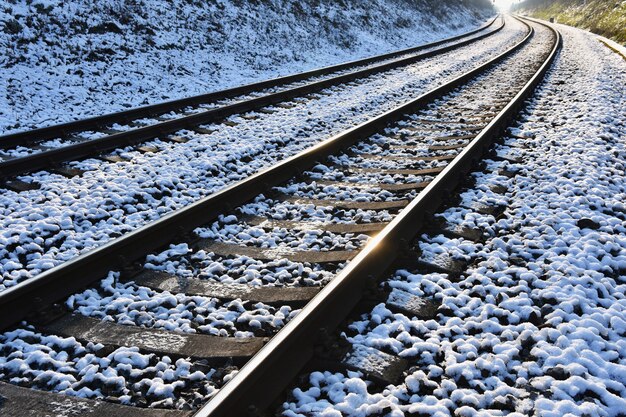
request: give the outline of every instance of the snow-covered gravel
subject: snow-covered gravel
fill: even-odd
[[[240,95],[225,99],[204,102],[196,106],[187,106],[178,110],[158,115],[153,118],[144,118],[129,120],[124,124],[115,123],[108,126],[104,126],[98,132],[88,131],[78,131],[72,134],[70,138],[57,138],[41,142],[38,147],[18,146],[14,148],[0,149],[0,161],[23,157],[89,140],[98,139],[107,136],[107,132],[118,132],[127,131],[137,128],[157,124],[163,121],[181,118],[190,114],[195,114],[244,101],[310,84],[372,67],[376,67],[393,61],[397,61],[455,44],[458,40],[420,50],[418,53],[409,53],[363,65],[353,66],[349,68],[314,77],[310,77],[303,80],[284,84],[274,87],[257,90],[251,93]],[[481,37],[497,31],[503,20],[499,18],[496,23],[480,32],[464,38],[463,41],[467,41]],[[264,115],[253,111],[248,113],[245,117],[260,117]]]
[[[408,58],[421,55],[433,51],[441,49],[447,46],[451,46],[461,41],[468,41],[482,37],[489,33],[496,32],[501,25],[502,21],[499,17],[493,25],[480,32],[461,39],[448,42],[435,46],[428,47],[416,52],[407,53],[390,58],[376,61],[373,63],[355,66],[342,70],[319,76],[309,78],[304,80],[256,91],[252,93],[236,97],[236,98],[220,100],[220,105],[229,104],[247,99],[278,92],[319,81],[332,78],[341,75],[355,72],[361,70],[378,66],[395,61],[399,61]]]
[[[100,288],[87,290],[82,293],[71,296],[66,303],[68,307],[84,315],[122,324],[193,333],[199,333],[222,336],[246,337],[271,335],[276,329],[282,327],[288,319],[292,317],[296,311],[287,306],[276,308],[257,303],[253,305],[239,300],[225,302],[205,297],[157,292],[144,287],[137,287],[129,283],[119,283],[116,279],[116,274],[112,273],[107,278],[101,281]]]
[[[409,58],[452,45],[459,41],[457,40],[426,48],[416,52],[408,53],[362,65],[356,65],[349,68],[309,78],[299,81],[283,84],[278,86],[254,91],[254,92],[214,101],[208,101],[195,106],[189,106],[164,114],[158,115],[158,118],[144,118],[131,121],[124,125],[114,124],[106,128],[116,131],[127,131],[137,127],[141,127],[156,124],[163,120],[173,120],[194,113],[199,113],[244,101],[280,92],[336,77],[342,75],[366,69]],[[44,149],[18,147],[14,150],[5,151],[0,149],[0,157],[7,158],[22,156],[43,151]],[[485,30],[462,39],[464,41],[475,39],[497,31],[502,22],[498,18],[497,23]],[[68,145],[74,142],[70,140],[53,139],[42,143],[43,146],[51,148],[61,147],[64,143]],[[106,135],[100,132],[87,132],[77,132],[75,136],[84,139],[95,139]],[[248,114],[249,117],[259,117],[263,115],[253,111]]]
[[[116,280],[117,274],[112,273],[97,287],[71,296],[65,305],[76,313],[126,325],[186,332],[195,332],[225,337],[270,336],[298,312],[287,306],[275,307],[238,300],[225,302],[210,298],[154,291],[131,283],[121,283]],[[269,217],[281,219],[324,220],[334,223],[356,222],[354,218],[348,219],[345,212],[314,207],[309,204],[299,205],[269,198],[261,195],[255,201],[235,210],[235,214],[220,217],[210,225],[196,229],[195,234],[201,238],[238,245],[285,250],[327,251],[332,250],[356,250],[368,241],[368,236],[351,233],[341,234],[308,229],[301,231],[278,227],[270,229],[248,224],[245,215],[273,214]],[[148,256],[144,268],[165,271],[190,280],[199,279],[276,286],[322,285],[345,265],[341,264],[308,264],[281,260],[261,262],[241,256],[220,257],[206,250],[196,250],[186,243],[172,244],[166,251]],[[349,186],[357,177],[346,175],[335,165],[321,163],[301,176],[315,182],[323,179],[345,181],[345,198],[352,201],[365,198],[360,186]],[[428,175],[394,176],[382,173],[366,173],[367,182],[390,184],[427,181],[433,177]],[[346,152],[347,156],[362,151],[383,152],[385,139],[382,135],[374,135],[371,139],[358,144]],[[451,240],[447,245],[454,253],[455,258],[463,260],[472,249]],[[476,83],[460,91],[475,101],[490,102],[489,96],[477,97],[473,91],[481,89],[481,83]],[[422,245],[422,252],[441,253],[442,238],[434,238]],[[287,194],[298,195],[298,190],[309,187],[297,180],[277,189]],[[392,214],[385,210],[377,215],[361,211],[362,218],[390,220]],[[411,198],[417,191],[387,192],[386,198]],[[480,79],[484,84],[493,85],[489,77],[499,77],[498,69]],[[463,96],[453,93],[449,101],[453,108]],[[429,134],[426,130],[422,132],[413,131],[415,143],[420,134]],[[337,192],[323,191],[328,197],[338,198]],[[401,130],[392,126],[387,133],[396,134]],[[399,127],[407,128],[407,122],[398,122]],[[397,143],[397,139],[388,139],[389,143]],[[461,253],[455,249],[456,245],[462,248]],[[349,167],[359,167],[347,161]],[[433,135],[443,133],[436,129]],[[528,47],[534,51],[542,48]],[[444,99],[439,105],[447,105]]]
[[[183,133],[192,140],[184,144],[172,144],[156,140],[149,143],[161,148],[161,152],[145,154],[129,149],[121,153],[132,160],[114,164],[92,159],[71,165],[89,172],[69,179],[56,174],[41,172],[22,177],[27,181],[34,180],[42,184],[41,190],[22,192],[3,191],[0,197],[0,260],[2,267],[2,289],[39,273],[188,204],[234,181],[241,179],[270,164],[407,101],[419,94],[492,57],[522,38],[526,29],[518,22],[509,18],[505,29],[490,38],[459,50],[347,86],[328,89],[329,94],[290,109],[276,108],[276,112],[252,121],[238,116],[229,118],[239,124],[232,126],[222,124],[215,133],[208,135],[191,132]]]
[[[565,45],[554,67],[521,118],[518,126],[497,150],[498,154],[522,156],[524,162],[488,161],[485,172],[474,175],[476,186],[463,193],[460,206],[447,209],[442,215],[453,224],[481,228],[488,236],[484,244],[436,237],[439,250],[469,259],[468,270],[455,280],[442,274],[395,271],[386,284],[442,303],[435,320],[422,320],[389,311],[382,303],[349,326],[344,336],[351,341],[404,357],[411,365],[398,385],[378,386],[364,380],[358,372],[315,372],[308,375],[280,410],[284,416],[493,416],[497,415],[554,417],[623,416],[626,405],[626,181],[626,123],[626,62],[587,33],[561,26]],[[472,202],[505,203],[508,208],[498,219],[463,207]],[[506,194],[495,194],[489,187],[505,185]],[[502,169],[519,172],[513,179],[501,174]],[[422,249],[432,253],[434,246],[423,243]]]
[[[258,3],[232,0],[221,0],[208,3],[159,0],[104,0],[97,2],[82,0],[10,0],[3,3],[0,12],[0,44],[4,52],[0,58],[0,84],[7,93],[0,96],[0,133],[53,124],[248,83],[399,49],[465,32],[493,13],[492,9],[450,1],[425,0],[419,2],[391,0],[377,0],[364,4],[354,2],[279,0]]]

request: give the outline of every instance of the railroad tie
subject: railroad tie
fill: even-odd
[[[465,135],[447,135],[429,138],[426,138],[427,140],[438,141],[461,140],[469,140],[473,139],[478,135],[474,134],[467,134]]]
[[[495,193],[505,195],[508,190],[508,188],[502,185],[496,184],[494,184],[489,186],[489,189]]]
[[[394,288],[389,293],[385,302],[385,306],[391,310],[404,314],[408,316],[413,316],[422,320],[429,320],[435,318],[441,302],[435,300],[430,298],[419,297],[406,291],[400,289]]]
[[[483,130],[484,130],[485,126],[481,124],[482,125],[476,126],[469,126],[459,127],[458,130],[460,131],[479,132]]]
[[[167,141],[180,144],[185,143],[189,141],[190,140],[182,136],[172,135],[171,135],[164,138],[162,139],[165,141]]]
[[[279,103],[274,105],[274,107],[277,107],[285,109],[289,109],[293,108],[297,106],[296,104],[290,103],[286,102],[288,103]]]
[[[466,263],[462,261],[453,258],[447,253],[438,254],[434,256],[427,256],[423,254],[419,254],[418,251],[409,251],[398,258],[396,264],[404,268],[423,270],[430,272],[443,273],[447,274],[452,278],[459,276],[466,269]]]
[[[499,154],[491,159],[494,159],[492,160],[514,163],[520,163],[524,162],[523,158],[520,156],[516,155],[512,153],[509,153],[505,154]]]
[[[346,368],[364,373],[366,378],[384,384],[397,384],[401,379],[404,372],[409,366],[409,362],[397,356],[386,353],[371,347],[360,345],[353,345],[341,360],[341,362]]]
[[[157,120],[159,122],[166,122],[174,120],[177,117],[173,117],[170,115],[165,114],[165,115],[158,116],[153,119]]]
[[[135,148],[137,150],[143,153],[156,153],[160,151],[160,150],[158,147],[154,146],[150,146],[144,145],[146,146],[139,146]]]
[[[458,124],[463,126],[454,127],[452,128],[448,127],[447,130],[465,131],[472,132],[480,131],[484,129],[484,125],[473,125],[459,122]],[[420,127],[403,127],[399,130],[408,130],[412,132],[440,132],[444,128]],[[394,138],[403,139],[415,137],[414,135],[408,135],[400,133],[394,136],[396,137]]]
[[[5,416],[37,417],[42,416],[64,416],[99,417],[105,416],[120,417],[190,417],[193,413],[188,411],[133,407],[116,404],[100,400],[88,399],[22,387],[0,381],[0,415]]]
[[[446,142],[454,140],[461,140],[464,142],[463,146],[467,145],[468,141],[469,140],[473,139],[477,136],[473,134],[471,135],[457,135],[443,136],[423,138],[418,139],[422,142],[413,143],[414,139],[411,139],[411,143],[406,143],[398,145],[390,145],[388,149],[395,150],[417,150],[415,151],[424,150],[439,150],[435,147],[438,145],[429,145],[429,142]],[[447,146],[446,144],[441,146]]]
[[[35,190],[40,190],[41,184],[37,182],[27,182],[19,180],[12,180],[4,182],[4,187],[10,190],[17,192],[21,192]]]
[[[468,142],[464,142],[462,143],[451,145],[430,145],[428,149],[428,150],[433,151],[434,151],[454,150],[463,148],[467,146]]]
[[[209,135],[217,131],[218,130],[213,129],[205,128],[197,126],[197,127],[192,128],[191,130],[199,134],[205,135]]]
[[[39,143],[35,144],[29,145],[29,149],[37,151],[44,152],[49,151],[55,149],[55,148],[45,145],[41,143]],[[15,157],[15,159],[18,159],[20,157]]]
[[[73,337],[86,342],[101,343],[105,345],[117,347],[134,346],[143,351],[153,352],[163,355],[168,355],[219,360],[225,359],[244,360],[254,355],[264,345],[264,338],[251,337],[247,338],[223,337],[199,334],[173,332],[171,331],[116,324],[88,317],[78,314],[68,314],[40,327],[43,332],[68,337]]]
[[[124,130],[117,129],[110,128],[98,131],[107,135],[113,135],[123,133],[126,131]]]
[[[56,173],[65,177],[70,178],[81,175],[86,171],[77,168],[73,168],[66,166],[59,166],[61,167],[56,167],[50,170],[50,172]]]
[[[456,154],[452,155],[428,156],[412,155],[379,155],[364,153],[362,153],[357,155],[366,160],[387,160],[398,161],[402,160],[421,161],[425,162],[440,161],[450,161],[454,159],[457,155]]]
[[[320,180],[314,180],[318,186],[326,187],[331,186],[351,188],[369,189],[373,189],[377,188],[382,190],[393,191],[402,191],[420,189],[426,188],[430,183],[430,181],[426,181],[414,183],[398,183],[394,184],[378,183],[363,183]]]
[[[484,125],[484,121],[490,120],[489,118],[475,117],[466,119],[462,117],[457,118],[459,119],[435,119],[419,118],[414,120],[417,122],[427,124],[454,124],[473,125],[471,124]]]
[[[426,228],[426,231],[433,233],[440,233],[451,238],[461,238],[478,243],[483,242],[485,237],[484,231],[478,228],[473,228],[452,224],[438,217],[429,222],[430,226]]]
[[[414,132],[433,131],[437,131],[437,129],[428,128],[424,128],[420,126],[406,125],[399,125],[397,129],[399,130],[397,131],[406,131],[416,133]],[[405,133],[404,136],[406,136]],[[399,134],[402,135],[404,134]]]
[[[373,233],[378,232],[387,226],[388,222],[351,224],[347,223],[328,223],[307,221],[274,220],[256,216],[248,216],[241,219],[251,225],[260,227],[266,229],[282,228],[292,230],[318,230],[327,231],[333,233],[343,234],[354,233]]]
[[[504,99],[497,99],[492,101],[492,104],[508,104],[511,100],[511,98],[506,98]]]
[[[101,159],[108,162],[115,163],[127,161],[129,161],[129,160],[118,155],[104,155],[99,157]]]
[[[277,110],[274,110],[270,108],[265,107],[258,110],[256,111],[259,113],[265,114],[269,114],[269,115],[273,114],[277,112]]]
[[[460,204],[461,207],[469,209],[484,215],[490,215],[494,217],[498,217],[500,215],[506,210],[506,206],[500,205],[496,205],[486,204],[478,202],[465,202],[465,201]]]
[[[525,150],[531,148],[532,145],[528,143],[522,142],[513,143],[509,142],[508,144],[507,142],[507,146],[511,148],[516,148],[521,150]]]
[[[304,304],[314,297],[319,291],[320,287],[262,287],[243,284],[223,283],[206,279],[180,277],[160,271],[144,270],[138,275],[129,279],[137,284],[159,291],[168,291],[172,293],[184,293],[190,295],[202,296],[226,300],[233,300],[238,299],[245,300],[255,303],[259,302],[271,305],[286,305],[299,306]]]
[[[505,177],[509,179],[512,179],[516,177],[520,171],[519,169],[509,169],[505,168],[501,169],[497,172],[499,176],[500,175]],[[504,195],[508,191],[508,187],[506,185],[502,184],[495,183],[490,185],[489,188],[493,193]]]
[[[431,152],[443,150],[453,150],[465,147],[469,143],[466,141],[460,144],[448,145],[435,145],[424,143],[416,144],[394,145],[390,146],[390,150],[403,152],[402,151],[410,152],[413,151],[431,151]]]
[[[440,167],[424,169],[389,169],[367,168],[352,167],[346,166],[342,166],[338,165],[337,168],[345,172],[356,173],[374,173],[378,174],[399,175],[435,175],[443,171],[445,167]]]
[[[536,134],[532,133],[524,134],[518,133],[510,127],[506,131],[506,135],[513,138],[524,140],[529,140],[534,139],[536,138]]]
[[[351,260],[359,252],[355,250],[339,251],[294,250],[290,248],[263,248],[246,246],[242,246],[237,244],[217,242],[207,239],[203,239],[194,245],[195,249],[213,253],[216,255],[224,257],[233,256],[246,256],[257,260],[270,261],[281,259],[286,259],[293,262],[312,263],[320,263],[343,262]]]
[[[402,209],[408,205],[410,201],[405,199],[392,201],[372,202],[350,201],[327,199],[320,199],[301,197],[284,194],[278,194],[274,199],[295,204],[303,205],[310,204],[319,207],[334,207],[342,209],[380,210]]]
[[[519,174],[520,170],[521,169],[517,169],[509,167],[510,168],[505,168],[501,169],[498,171],[498,175],[500,175],[504,176],[508,178],[513,178]]]

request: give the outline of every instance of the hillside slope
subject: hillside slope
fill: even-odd
[[[609,38],[626,45],[626,1],[622,0],[526,0],[514,7],[514,11],[525,13],[538,18],[545,19],[555,18],[557,22],[585,29]]]
[[[95,2],[84,0],[8,0],[0,9],[0,46],[6,52],[0,55],[0,77],[5,93],[0,95],[0,133],[51,124],[246,83],[406,47],[468,30],[481,24],[493,13],[488,0],[373,0],[362,2],[323,0],[210,0],[102,0]]]

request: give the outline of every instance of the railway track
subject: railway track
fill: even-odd
[[[93,415],[214,416],[246,415],[251,405],[265,411],[314,355],[314,347],[337,327],[361,299],[363,291],[377,282],[394,262],[411,263],[452,273],[456,267],[450,260],[421,259],[411,243],[431,214],[500,134],[546,72],[561,45],[558,32],[533,22],[526,37],[503,54],[406,104],[362,124],[149,225],[0,293],[0,326],[11,330],[2,336],[2,354],[14,363],[0,363],[4,378],[14,384],[0,383],[5,411],[25,410],[21,401],[26,399],[35,416],[61,406]],[[67,379],[49,370],[58,364],[32,356],[33,346],[45,347],[45,353],[66,368]],[[103,403],[15,387],[29,386],[107,399]],[[356,369],[364,363],[353,359],[364,353],[352,351],[337,362]],[[472,230],[447,230],[452,235],[472,235]],[[379,354],[381,360],[397,366],[397,361]],[[42,360],[44,372],[32,371]],[[144,406],[178,408],[168,410]]]
[[[8,188],[18,191],[38,188],[36,184],[15,180],[14,176],[38,170],[45,169],[67,176],[80,175],[80,170],[67,166],[66,162],[97,156],[114,163],[124,159],[118,155],[111,155],[109,151],[133,145],[141,152],[154,152],[158,150],[153,147],[140,144],[156,138],[175,143],[185,142],[185,138],[175,134],[182,129],[194,130],[200,133],[212,133],[201,125],[222,121],[232,115],[254,111],[271,112],[267,107],[273,105],[293,106],[284,102],[311,94],[332,86],[340,85],[414,63],[473,43],[499,32],[504,26],[504,19],[496,17],[483,27],[461,35],[424,45],[347,63],[216,92],[139,108],[79,121],[7,135],[0,137],[0,176]]]
[[[9,232],[4,250],[0,249],[3,264],[8,258],[15,261],[1,271],[0,291],[20,281],[33,277],[50,268],[204,197],[313,145],[396,107],[492,58],[523,38],[526,29],[521,23],[507,17],[507,26],[497,34],[478,42],[420,62],[340,87],[331,87],[309,99],[293,99],[294,108],[271,107],[273,114],[256,112],[230,117],[228,121],[207,125],[215,133],[203,134],[188,130],[179,131],[189,142],[172,143],[157,139],[144,143],[160,151],[143,153],[130,146],[111,153],[124,159],[121,163],[113,163],[95,158],[69,162],[67,166],[83,171],[81,175],[69,178],[49,171],[39,171],[24,175],[20,179],[41,189],[18,193],[11,191],[0,192],[0,208],[4,214],[0,221],[0,226]]]

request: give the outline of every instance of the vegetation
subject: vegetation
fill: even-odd
[[[554,17],[557,22],[582,28],[612,39],[626,45],[626,0],[525,0],[513,7],[516,12],[525,13],[538,18],[547,19]]]

